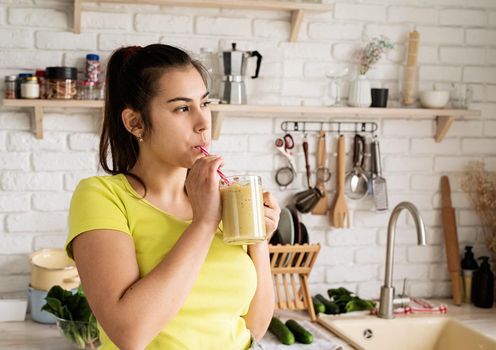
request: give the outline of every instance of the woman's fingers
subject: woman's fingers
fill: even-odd
[[[280,213],[281,210],[277,201],[272,194],[268,192],[264,192],[263,195],[264,207],[264,211],[266,230],[269,240],[273,233],[276,229],[278,225]]]

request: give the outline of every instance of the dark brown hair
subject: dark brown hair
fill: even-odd
[[[130,173],[130,169],[135,165],[139,155],[138,141],[125,127],[121,118],[122,112],[126,107],[140,113],[144,129],[142,137],[146,135],[152,128],[149,112],[150,101],[157,94],[158,82],[162,75],[169,70],[186,68],[190,66],[196,68],[206,83],[207,72],[200,62],[194,59],[186,52],[176,47],[160,44],[153,44],[145,47],[130,46],[120,48],[113,52],[107,66],[104,117],[100,141],[99,154],[99,162],[104,171],[111,174],[126,174],[134,177],[146,188],[142,180],[135,175]],[[111,158],[111,166],[108,158],[109,154]]]

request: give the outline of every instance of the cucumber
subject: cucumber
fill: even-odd
[[[312,297],[312,300],[314,308],[316,314],[321,313],[325,313],[325,305],[319,300],[315,297]]]
[[[285,324],[294,335],[296,341],[305,344],[310,344],[313,342],[314,338],[312,334],[302,326],[294,320],[290,318]]]
[[[295,343],[295,337],[293,333],[291,331],[281,320],[276,317],[272,317],[272,319],[269,326],[269,331],[275,335],[281,343],[287,345],[291,345]]]
[[[339,306],[335,303],[327,299],[323,296],[320,294],[318,294],[314,297],[318,300],[325,306],[325,313],[328,314],[339,314],[340,312]]]

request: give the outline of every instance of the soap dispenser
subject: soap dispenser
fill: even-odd
[[[471,295],[473,274],[478,268],[478,264],[474,257],[472,250],[472,246],[465,246],[465,252],[463,257],[461,261],[462,274],[463,278],[463,282],[464,302],[466,303],[470,303],[472,299],[471,300]]]
[[[489,256],[483,256],[478,259],[482,261],[479,268],[473,275],[473,287],[472,292],[473,302],[475,306],[482,308],[490,308],[493,306],[494,298],[494,276],[490,269],[489,260]]]

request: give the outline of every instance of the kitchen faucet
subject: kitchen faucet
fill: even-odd
[[[392,283],[394,252],[394,241],[396,233],[396,225],[399,215],[403,209],[407,209],[413,217],[417,231],[418,245],[426,245],[425,228],[423,221],[416,207],[411,202],[400,202],[393,210],[390,217],[388,225],[387,240],[385,279],[384,284],[381,288],[380,295],[380,303],[378,317],[383,318],[390,319],[394,317],[393,312],[393,304],[395,292]]]

